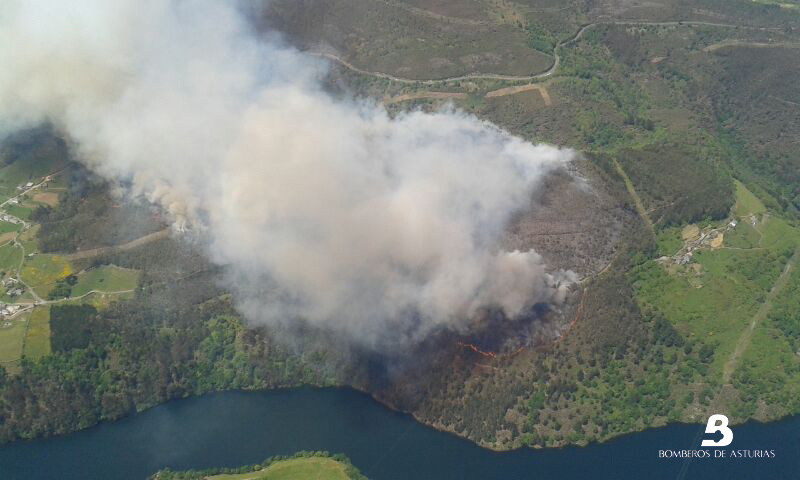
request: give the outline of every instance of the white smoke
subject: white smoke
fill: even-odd
[[[320,87],[327,65],[274,40],[257,39],[231,4],[211,1],[101,0],[59,1],[5,0],[0,7],[0,125],[5,132],[49,120],[74,141],[84,162],[107,178],[131,180],[134,192],[164,206],[178,225],[201,230],[210,240],[212,259],[231,270],[232,288],[240,294],[242,310],[251,321],[278,323],[299,319],[345,333],[368,344],[414,341],[437,327],[461,329],[480,307],[497,306],[513,317],[537,302],[559,301],[570,273],[549,274],[536,252],[503,252],[497,247],[512,214],[528,205],[531,193],[544,173],[570,160],[571,151],[527,143],[477,118],[451,109],[432,114],[416,112],[390,117],[380,105],[335,99]]]

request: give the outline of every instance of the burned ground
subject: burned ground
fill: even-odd
[[[708,47],[726,42],[790,42],[796,35],[797,17],[753,2],[721,0],[591,1],[522,0],[518,1],[274,1],[258,20],[285,33],[287,41],[304,49],[325,48],[358,68],[402,77],[432,79],[474,72],[528,74],[546,69],[553,59],[545,51],[586,23],[622,21],[621,25],[599,25],[563,49],[561,70],[546,80],[552,103],[546,104],[537,90],[487,99],[485,93],[528,83],[491,80],[422,85],[394,82],[334,66],[330,82],[348,95],[376,98],[418,94],[419,98],[393,104],[390,112],[442,106],[440,99],[419,95],[429,90],[448,92],[455,105],[528,140],[550,142],[588,152],[570,171],[550,174],[526,210],[513,219],[503,248],[539,251],[551,270],[573,269],[582,279],[561,307],[539,307],[514,320],[487,312],[468,334],[441,330],[407,352],[383,352],[351,345],[320,330],[290,334],[303,342],[286,342],[279,331],[261,326],[242,327],[219,272],[195,249],[169,238],[146,248],[85,260],[86,266],[111,262],[145,270],[137,297],[102,314],[118,330],[92,332],[88,373],[120,375],[114,389],[94,398],[95,385],[77,384],[78,404],[63,394],[58,378],[83,359],[54,356],[37,365],[26,365],[22,377],[0,382],[11,422],[0,430],[0,439],[67,431],[171,398],[228,388],[347,384],[363,389],[389,405],[412,413],[419,420],[494,448],[584,444],[671,421],[693,421],[692,414],[709,408],[709,391],[717,386],[706,375],[715,354],[714,338],[686,337],[657,309],[636,297],[641,286],[667,275],[653,267],[657,240],[667,236],[663,227],[697,220],[710,222],[725,216],[731,204],[731,175],[747,183],[776,215],[791,214],[789,203],[797,203],[797,84],[785,81],[796,69],[797,48]],[[57,232],[72,225],[81,232],[67,250],[118,243],[129,233],[104,233],[80,219],[108,217],[110,197],[96,196],[95,200],[75,201],[75,215],[55,216],[40,240],[60,245]],[[614,161],[627,176],[656,227],[650,231],[640,217]],[[27,395],[55,414],[46,424],[21,400]],[[721,24],[740,23],[748,28],[677,24],[683,20]],[[138,211],[144,229],[156,227],[149,211]],[[74,420],[83,407],[97,413],[82,424]],[[632,21],[667,22],[671,25],[630,25]],[[693,145],[689,150],[674,148],[675,142]],[[182,299],[178,308],[171,308],[172,298]]]
[[[596,274],[609,265],[620,244],[624,229],[630,227],[631,222],[635,222],[632,212],[622,203],[610,194],[607,186],[594,166],[582,159],[575,163],[573,172],[563,170],[550,174],[532,199],[530,208],[518,216],[509,227],[508,234],[503,246],[508,250],[526,250],[532,248],[542,255],[550,268],[575,271],[582,279]]]

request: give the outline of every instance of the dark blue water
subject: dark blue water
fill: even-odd
[[[463,439],[422,426],[406,415],[390,411],[367,396],[349,389],[301,389],[254,393],[230,392],[172,402],[116,422],[104,424],[67,436],[0,446],[0,479],[142,479],[162,467],[181,469],[252,464],[276,454],[287,454],[302,450],[325,450],[344,453],[372,480],[416,479],[457,480],[526,479],[717,479],[800,479],[800,416],[769,424],[750,424],[733,427],[734,441],[726,450],[774,450],[776,458],[718,458],[685,460],[658,458],[658,450],[699,448],[702,427],[695,425],[675,425],[626,436],[602,445],[577,448],[538,450],[523,449],[511,452],[497,453],[482,449]]]

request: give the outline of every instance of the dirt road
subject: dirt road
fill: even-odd
[[[646,211],[640,197],[636,191],[632,182],[625,172],[620,163],[615,159],[613,159],[613,163],[616,170],[623,180],[629,194],[634,203],[635,209],[651,233],[655,236],[655,232],[653,223]]]
[[[733,352],[723,368],[723,384],[728,384],[736,368],[738,360],[748,347],[755,329],[767,316],[771,307],[771,303],[779,292],[784,288],[788,281],[791,272],[795,267],[800,251],[800,247],[795,250],[794,255],[790,258],[781,274],[773,285],[764,302],[753,317],[748,328],[742,333]]]
[[[429,91],[425,92],[419,92],[406,94],[402,94],[397,96],[386,98],[383,103],[387,105],[413,100],[424,99],[455,99],[466,98],[467,94],[466,93],[452,92],[432,92]]]
[[[537,90],[540,94],[546,106],[552,106],[552,100],[544,84],[529,84],[526,85],[507,87],[488,92],[485,96],[487,98],[491,98],[517,94],[520,93],[533,90]]]

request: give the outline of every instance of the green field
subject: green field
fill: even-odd
[[[40,306],[35,308],[31,314],[24,344],[24,356],[29,359],[34,360],[51,354],[49,316],[49,307],[45,306]]]
[[[703,267],[699,275],[688,269],[670,272],[660,265],[653,262],[637,272],[634,282],[640,302],[654,306],[687,338],[704,342],[714,346],[715,354],[711,368],[715,378],[721,374],[723,364],[732,352],[739,337],[758,307],[760,299],[766,294],[766,290],[739,274],[732,272],[730,268],[744,253],[723,250],[712,252],[695,253],[696,262]],[[750,254],[755,262],[759,262],[764,258],[756,254]]]
[[[83,295],[91,291],[112,292],[135,289],[139,278],[140,272],[135,270],[122,268],[111,265],[105,265],[86,271],[78,276],[78,282],[72,289],[72,296],[75,297]]]
[[[0,270],[4,271],[8,273],[12,272],[16,272],[16,269],[19,265],[22,259],[22,252],[20,248],[9,243],[0,247]]]
[[[22,355],[24,337],[26,332],[27,314],[22,314],[11,320],[0,320],[0,365],[7,367],[16,365]]]
[[[39,225],[34,225],[34,226],[23,232],[19,235],[18,242],[24,247],[26,254],[38,252],[39,250],[36,238],[37,233],[40,228]]]
[[[774,412],[778,415],[797,410],[800,406],[800,359],[787,337],[782,334],[775,321],[768,321],[761,324],[754,330],[750,345],[741,357],[738,368],[733,377],[733,383],[740,392],[743,401],[736,406],[735,415],[745,418],[754,414],[761,400],[774,409],[781,407],[786,410]],[[800,289],[796,284],[793,289],[786,291],[791,295],[798,296]]]
[[[37,292],[40,295],[46,295],[54,283],[58,280],[66,277],[72,273],[71,265],[62,256],[54,255],[38,254],[30,258],[26,258],[20,274],[21,279]]]
[[[800,4],[796,3],[792,3],[788,1],[764,0],[752,0],[753,2],[766,5],[777,6],[783,9],[800,11]]]
[[[32,212],[33,208],[28,207],[20,205],[7,205],[3,207],[6,212],[14,216],[25,220],[29,219]]]
[[[753,214],[757,215],[765,212],[766,208],[762,202],[739,181],[735,179],[736,197],[736,202],[734,208],[734,215],[741,217]]]
[[[227,474],[211,476],[206,478],[217,480],[243,480],[247,479],[258,480],[348,480],[344,464],[330,458],[318,457],[309,458],[296,458],[277,462],[260,471],[241,474]]]
[[[745,219],[734,229],[726,232],[724,246],[729,248],[696,250],[691,265],[661,265],[651,261],[640,267],[633,277],[640,303],[654,307],[668,319],[680,333],[690,340],[696,340],[714,347],[714,357],[710,367],[710,380],[721,378],[723,367],[733,353],[742,335],[782,272],[787,262],[800,243],[800,231],[784,219],[765,215],[755,228]],[[765,212],[763,204],[737,181],[737,201],[734,210],[741,216]],[[754,347],[746,351],[745,357],[754,371],[761,371],[763,367],[774,364],[777,360],[757,351]],[[773,355],[790,350],[777,344],[765,349]],[[752,343],[765,343],[769,337],[758,333]],[[664,241],[672,246],[672,240]]]
[[[0,222],[0,234],[19,231],[22,227],[22,225],[20,224],[16,224],[9,222]]]
[[[299,452],[290,457],[283,456],[270,458],[259,464],[230,468],[215,468],[204,470],[174,471],[167,469],[158,472],[149,479],[154,480],[291,480],[368,480],[350,462],[344,455],[331,455],[327,452]]]
[[[683,241],[681,235],[681,227],[670,227],[662,230],[657,237],[657,250],[659,255],[672,256],[683,246]]]
[[[724,243],[725,247],[747,249],[759,247],[762,240],[762,235],[749,221],[743,220],[733,229],[725,233],[724,238]]]

